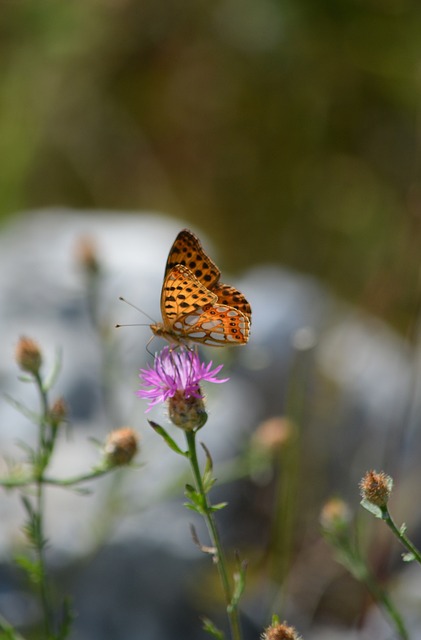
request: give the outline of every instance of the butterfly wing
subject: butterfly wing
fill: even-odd
[[[206,288],[187,267],[178,264],[168,272],[165,278],[161,298],[161,309],[165,333],[176,342],[191,341],[214,346],[224,346],[228,344],[245,344],[248,340],[250,325],[249,317],[238,309],[219,302],[216,294]]]
[[[212,292],[217,295],[218,302],[233,308],[244,314],[249,320],[251,325],[251,306],[242,293],[235,288],[222,283],[217,283],[217,285],[212,288]]]
[[[187,229],[183,229],[177,236],[170,250],[167,261],[165,272],[165,276],[177,265],[182,265],[188,268],[199,281],[209,289],[213,289],[220,277],[220,271],[216,265],[206,254],[197,236]]]
[[[183,229],[177,236],[169,253],[167,262],[165,275],[178,264],[188,267],[195,277],[210,290],[217,295],[217,298],[220,303],[234,308],[242,312],[251,320],[251,309],[250,305],[242,293],[233,287],[219,282],[220,275],[220,271],[216,265],[205,252],[197,236],[187,229]]]

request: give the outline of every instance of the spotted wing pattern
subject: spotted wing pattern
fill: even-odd
[[[189,268],[200,282],[217,295],[220,303],[231,306],[241,311],[248,316],[251,322],[251,309],[250,305],[242,293],[233,287],[219,282],[220,275],[220,271],[216,265],[205,252],[197,236],[188,229],[184,229],[177,236],[169,253],[166,268],[165,275],[175,266],[179,264],[183,265]]]
[[[230,286],[219,282],[220,272],[218,268],[204,251],[198,238],[185,228],[178,235],[169,253],[161,295],[161,310],[163,322],[150,327],[154,334],[165,338],[171,342],[181,343],[191,341],[214,346],[239,345],[246,344],[248,340],[251,320],[251,307],[241,292]]]
[[[224,346],[228,344],[245,344],[248,339],[250,322],[247,317],[240,311],[228,305],[219,303],[217,295],[207,289],[193,274],[188,268],[177,264],[167,275],[164,282],[161,299],[161,306],[165,336],[176,342],[190,341],[216,346]]]
[[[187,229],[183,229],[177,236],[170,250],[168,257],[165,272],[165,276],[175,265],[183,265],[190,269],[190,270],[198,280],[208,288],[212,290],[213,286],[219,281],[220,275],[220,271],[213,261],[206,255],[197,236]]]
[[[229,285],[218,283],[212,288],[212,292],[216,294],[219,302],[226,305],[234,308],[240,311],[247,316],[251,324],[251,307],[243,294],[235,288]]]

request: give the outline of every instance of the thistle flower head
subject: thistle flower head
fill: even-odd
[[[205,381],[215,383],[223,383],[229,378],[221,379],[216,377],[222,368],[222,364],[212,369],[212,361],[206,364],[201,361],[197,352],[181,347],[176,349],[166,346],[155,358],[153,367],[141,369],[139,376],[144,387],[136,392],[137,396],[149,400],[148,411],[157,404],[168,401],[170,417],[173,423],[182,428],[188,430],[202,426],[206,420],[206,416],[200,382]]]

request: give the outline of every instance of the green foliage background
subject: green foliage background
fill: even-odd
[[[155,209],[177,215],[206,230],[220,244],[224,268],[239,269],[261,261],[275,261],[322,277],[337,291],[382,316],[407,333],[416,314],[419,288],[421,188],[420,172],[421,4],[414,0],[137,0],[5,0],[0,7],[0,213],[4,218],[19,210],[47,205],[138,210]]]

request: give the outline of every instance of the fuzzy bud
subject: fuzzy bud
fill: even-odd
[[[261,640],[301,640],[301,638],[298,634],[294,627],[287,625],[285,621],[282,623],[276,623],[271,625],[265,630],[261,636]]]
[[[42,363],[42,357],[40,349],[37,343],[32,339],[25,337],[21,337],[17,345],[15,353],[16,362],[22,370],[37,375]]]
[[[253,445],[257,446],[260,449],[271,453],[275,453],[290,442],[295,433],[294,425],[292,423],[289,419],[281,416],[276,416],[267,419],[259,425],[253,436]]]
[[[105,456],[107,461],[110,466],[117,466],[129,464],[132,460],[138,450],[138,441],[139,439],[137,434],[131,427],[122,427],[111,432],[107,437],[104,449]]]
[[[352,515],[349,507],[341,498],[332,498],[326,502],[321,510],[320,519],[321,524],[324,530],[331,533],[335,532],[339,532],[347,528],[351,520]]]
[[[392,490],[393,482],[392,478],[383,472],[377,472],[373,470],[367,472],[360,482],[360,489],[362,498],[368,502],[380,508],[386,507]]]
[[[100,269],[100,264],[98,258],[95,244],[92,238],[88,236],[83,236],[79,238],[76,248],[76,258],[78,262],[87,273],[91,275],[95,275],[99,273]]]
[[[57,426],[67,418],[68,412],[67,406],[63,398],[59,397],[54,403],[51,408],[50,412],[50,416],[51,422],[54,427],[59,427]]]

